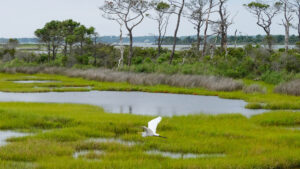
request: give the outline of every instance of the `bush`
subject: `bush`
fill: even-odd
[[[88,65],[89,61],[89,55],[77,55],[76,58],[77,62],[84,65]]]
[[[284,81],[283,78],[282,74],[280,72],[276,72],[266,71],[261,77],[264,82],[272,84],[278,84]]]
[[[291,95],[300,96],[300,79],[297,79],[286,83],[280,84],[280,85],[276,87],[274,91],[277,93],[286,94]]]
[[[254,84],[246,87],[244,87],[243,91],[246,93],[250,94],[251,93],[260,93],[265,94],[267,90],[265,89],[267,88],[262,88],[261,86],[257,84]]]
[[[144,61],[144,63],[152,63],[152,62],[151,58],[147,57]]]
[[[138,57],[133,57],[132,60],[132,64],[139,65],[137,64],[142,64],[144,59],[143,58],[142,56],[136,56]]]

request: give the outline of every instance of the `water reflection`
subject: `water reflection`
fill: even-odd
[[[153,150],[145,152],[150,155],[160,155],[164,157],[167,157],[175,159],[183,159],[200,158],[217,158],[226,157],[226,155],[224,154],[198,154],[186,153],[188,154],[182,153],[165,152],[164,152],[156,150]]]
[[[33,102],[58,103],[71,103],[95,105],[103,107],[107,112],[116,113],[125,113],[157,116],[155,115],[167,116],[197,114],[203,113],[206,114],[217,114],[240,113],[248,117],[252,115],[259,114],[264,112],[267,110],[254,110],[246,109],[245,107],[247,103],[242,100],[237,100],[223,99],[213,96],[199,96],[191,95],[169,94],[155,93],[133,92],[98,91],[91,91],[89,92],[60,92],[38,93],[10,93],[0,92],[0,101],[10,102],[10,101]]]
[[[25,84],[38,83],[60,83],[60,81],[56,81],[46,80],[23,80],[21,81],[12,81],[15,83]]]
[[[137,144],[136,142],[131,141],[127,141],[115,138],[94,138],[87,140],[87,142],[102,143],[117,143],[128,146],[133,146]]]

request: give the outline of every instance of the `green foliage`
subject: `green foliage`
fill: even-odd
[[[158,127],[158,132],[169,139],[147,138],[142,138],[139,133],[143,130],[139,127],[145,124],[154,117],[106,113],[100,108],[92,106],[69,104],[14,103],[0,103],[0,128],[6,128],[31,132],[32,134],[26,137],[9,139],[9,144],[0,148],[0,169],[31,169],[36,167],[46,169],[76,169],[83,168],[96,169],[100,168],[123,169],[131,168],[150,169],[154,168],[163,169],[183,168],[188,169],[202,168],[207,169],[216,168],[220,169],[233,168],[242,168],[246,169],[259,168],[292,168],[298,165],[300,160],[298,151],[299,143],[299,132],[296,128],[299,123],[299,113],[291,112],[271,112],[253,117],[249,119],[240,115],[196,115],[177,117],[165,117]],[[191,159],[174,159],[157,155],[146,154],[150,150],[157,150],[165,152],[205,154],[224,154],[224,157],[215,157]],[[71,156],[77,151],[100,150],[104,152],[101,156],[93,154],[83,155],[76,160]],[[98,138],[119,139],[124,142],[110,141],[104,143],[88,141],[92,138]],[[132,142],[134,145],[127,145],[126,142]]]
[[[89,55],[85,54],[87,55],[80,55],[76,56],[77,61],[79,64],[88,65],[89,61]]]
[[[246,5],[250,8],[255,8],[266,9],[270,7],[270,5],[257,2],[252,2]]]
[[[159,2],[156,6],[155,10],[162,12],[163,12],[169,9],[170,7],[170,5],[164,2]]]
[[[90,42],[91,40],[91,35],[95,33],[95,29],[93,27],[87,28],[79,23],[72,20],[67,20],[63,21],[52,21],[48,23],[46,23],[44,27],[41,29],[36,30],[35,33],[36,37],[42,42],[46,44],[49,55],[48,56],[50,62],[50,58],[51,58],[53,62],[56,58],[56,54],[58,50],[62,45],[63,43],[64,50],[64,54],[70,56],[73,54],[73,48],[75,43],[79,43],[81,45],[79,46],[80,50],[79,55],[83,55],[84,45]]]
[[[283,81],[283,78],[282,73],[278,72],[272,72],[268,71],[264,73],[263,73],[261,77],[263,81],[264,81],[271,84],[278,84]]]

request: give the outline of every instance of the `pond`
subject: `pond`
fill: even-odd
[[[121,139],[113,138],[90,138],[92,139],[88,139],[87,142],[98,143],[116,143],[128,146],[133,146],[139,144],[136,142],[130,141],[126,141]]]
[[[160,155],[164,157],[167,157],[175,159],[183,159],[200,158],[217,158],[226,157],[226,155],[224,154],[198,154],[186,153],[188,154],[181,153],[165,152],[164,152],[157,150],[153,150],[151,151],[147,151],[147,154],[152,155]]]
[[[57,81],[45,80],[21,80],[19,81],[12,81],[15,83],[25,84],[40,83],[58,83],[61,81]]]
[[[0,131],[0,146],[5,146],[7,143],[6,139],[7,140],[11,138],[18,137],[22,137],[27,136],[30,134],[16,132],[10,131]]]
[[[214,96],[199,96],[193,95],[171,94],[137,92],[126,92],[104,91],[92,91],[88,92],[60,92],[38,93],[12,93],[0,92],[0,101],[5,102],[31,102],[54,103],[66,103],[87,104],[99,106],[103,107],[107,112],[116,113],[126,113],[142,115],[163,116],[173,116],[194,114],[198,114],[202,113],[207,114],[218,114],[239,113],[248,117],[265,112],[267,110],[254,110],[246,109],[245,107],[247,103],[242,100],[236,100],[224,99]]]

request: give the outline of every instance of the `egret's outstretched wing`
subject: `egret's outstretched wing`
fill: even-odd
[[[154,119],[149,122],[148,123],[148,128],[151,129],[155,134],[156,132],[156,130],[159,123],[161,122],[162,118],[163,117],[158,117]]]

